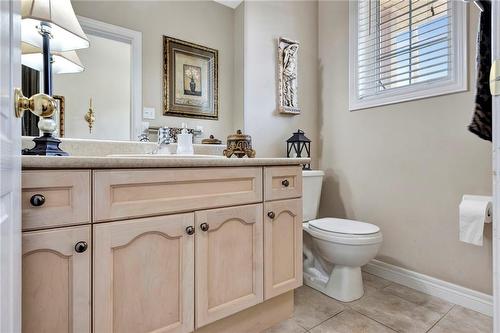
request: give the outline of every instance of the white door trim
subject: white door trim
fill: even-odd
[[[130,78],[131,84],[130,91],[131,119],[130,140],[136,141],[142,131],[142,32],[137,31],[118,26],[81,16],[77,16],[80,24],[85,33],[129,44],[131,45],[131,74]]]
[[[493,206],[494,210],[493,233],[493,289],[494,311],[494,332],[500,332],[500,242],[500,229],[498,225],[500,220],[498,217],[500,213],[500,96],[494,96],[493,99],[493,182]],[[496,59],[500,59],[500,1],[492,1],[492,60]]]
[[[21,128],[20,119],[15,118],[13,106],[14,88],[20,87],[21,82],[20,17],[20,1],[12,0],[0,0],[0,332],[21,332],[21,285],[22,281],[21,264],[21,205],[20,201],[21,183]]]

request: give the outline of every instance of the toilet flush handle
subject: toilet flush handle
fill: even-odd
[[[276,218],[275,217],[275,213],[272,211],[271,211],[267,213],[268,217],[272,219]]]

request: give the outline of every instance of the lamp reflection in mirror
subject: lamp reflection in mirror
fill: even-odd
[[[52,64],[54,60],[51,54],[53,52],[64,52],[88,47],[89,43],[88,39],[82,29],[72,7],[70,0],[21,0],[21,12],[22,16],[21,25],[21,37],[22,41],[34,46],[42,49],[43,81],[43,92],[52,97]],[[59,145],[61,141],[53,136],[53,132],[55,128],[55,121],[51,118],[41,118],[38,124],[39,128],[43,134],[42,136],[34,139],[35,147],[28,150],[23,150],[23,154],[30,155],[44,155],[63,156],[68,154],[60,149]],[[60,64],[64,64],[61,59]]]
[[[51,57],[52,74],[61,74],[78,73],[83,71],[84,67],[75,51],[68,51],[64,52],[52,52]],[[22,64],[26,66],[41,72],[43,71],[43,54],[41,49],[39,48],[23,42],[21,47],[22,53]]]

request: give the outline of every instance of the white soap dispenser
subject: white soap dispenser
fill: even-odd
[[[177,135],[177,154],[191,155],[194,153],[193,142],[193,138],[192,134],[188,133],[187,130],[186,126],[183,122],[181,133]]]

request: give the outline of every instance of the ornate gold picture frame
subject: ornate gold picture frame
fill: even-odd
[[[164,63],[163,68],[163,99],[164,115],[218,120],[218,50],[192,43],[165,36],[164,35],[163,40]]]

